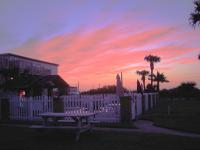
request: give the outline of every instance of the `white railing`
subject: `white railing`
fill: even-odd
[[[131,96],[132,102],[131,110],[132,116],[131,114],[133,121],[135,118],[136,120],[138,116],[142,115],[142,113],[151,109],[157,105],[158,97],[158,93],[143,93],[143,101],[142,98],[142,94],[136,93],[129,93],[125,95],[127,96]]]
[[[13,120],[36,120],[40,119],[38,116],[39,113],[48,112],[52,112],[53,110],[53,102],[51,97],[44,96],[38,97],[20,97],[16,96],[14,97],[10,97],[9,101],[10,105],[10,119]]]
[[[74,107],[78,107],[83,109],[82,110],[94,112],[98,113],[95,116],[95,120],[103,122],[118,122],[120,117],[120,101],[118,96],[114,94],[105,94],[103,95],[90,95],[72,96],[65,96],[63,97],[64,103],[64,111],[66,111]]]
[[[119,122],[120,120],[120,99],[117,95],[113,94],[105,94],[103,95],[81,95],[65,96],[61,97],[63,101],[64,105],[64,111],[72,110],[75,108],[80,108],[79,111],[85,111],[98,112],[95,116],[95,120],[102,122]],[[10,119],[13,120],[37,120],[41,119],[38,115],[39,113],[48,112],[53,112],[53,99],[54,98],[45,96],[39,97],[22,97],[14,96],[16,97],[11,97],[9,98],[10,110]],[[143,96],[143,101],[142,99],[142,95],[137,93],[128,93],[130,94],[126,94],[126,96],[131,96],[131,114],[133,120],[135,119],[145,111],[149,110],[155,106],[157,101],[154,99],[158,96],[157,95],[156,93],[144,93]]]

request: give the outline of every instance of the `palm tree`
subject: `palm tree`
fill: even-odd
[[[194,27],[197,25],[200,25],[200,0],[196,0],[192,3],[194,3],[194,12],[191,13],[190,16],[189,20],[191,25]],[[199,53],[198,59],[200,60],[200,55]]]
[[[145,82],[146,77],[149,73],[149,71],[143,70],[139,71],[136,71],[137,74],[142,76],[141,79],[143,83],[143,86],[144,92],[146,88],[144,87],[146,87]]]
[[[189,21],[190,20],[191,25],[195,27],[196,25],[200,25],[200,0],[196,0],[193,2],[195,6],[194,7],[194,13],[193,11],[190,15]]]
[[[191,13],[190,16],[189,20],[191,25],[194,27],[197,25],[200,25],[200,0],[196,0],[192,3],[194,3],[194,12]],[[200,55],[199,53],[198,59],[200,60]]]
[[[147,56],[143,59],[150,63],[150,68],[151,72],[150,76],[151,78],[150,77],[151,83],[152,88],[153,86],[153,73],[154,67],[154,63],[159,62],[160,62],[160,57],[151,55],[149,55]]]
[[[153,80],[157,82],[157,90],[159,93],[160,89],[160,81],[161,83],[165,82],[169,82],[166,78],[166,76],[162,73],[157,72],[157,73],[156,77],[154,74],[154,79]]]

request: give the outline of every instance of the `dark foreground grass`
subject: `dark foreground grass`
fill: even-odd
[[[155,122],[155,125],[170,128],[180,130],[193,132],[198,133],[200,133],[200,100],[173,100],[173,101],[169,99],[162,100],[161,98],[160,105],[157,109],[155,109],[150,111],[143,115],[142,119],[144,119],[151,120]],[[170,114],[168,114],[168,104],[170,107]]]
[[[200,150],[200,138],[190,138],[174,136],[150,134],[129,133],[99,132],[88,133],[81,135],[81,139],[79,142],[75,142],[75,137],[74,133],[65,132],[61,130],[50,131],[42,133],[39,133],[34,130],[31,130],[27,128],[0,127],[0,150],[162,150],[169,150],[173,149],[180,150]]]

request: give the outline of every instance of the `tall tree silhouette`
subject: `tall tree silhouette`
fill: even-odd
[[[161,83],[165,82],[169,82],[166,78],[166,76],[162,73],[157,72],[157,75],[154,75],[154,79],[153,80],[157,82],[157,90],[159,93],[160,89],[160,81]]]
[[[149,55],[147,56],[143,59],[150,63],[150,67],[151,73],[150,75],[151,85],[153,88],[153,73],[154,67],[154,63],[160,62],[160,57],[151,55]]]
[[[200,0],[196,0],[192,3],[194,3],[194,10],[190,15],[190,19],[189,17],[190,24],[194,27],[196,27],[196,25],[200,25]],[[200,60],[200,55],[199,53],[198,59]]]
[[[139,71],[136,71],[137,74],[141,76],[142,76],[141,79],[143,83],[143,88],[145,91],[146,87],[145,82],[146,77],[149,73],[149,71],[143,70]]]
[[[200,25],[200,0],[196,0],[192,3],[194,3],[194,10],[190,15],[189,22],[190,20],[191,25],[195,27],[196,25]]]

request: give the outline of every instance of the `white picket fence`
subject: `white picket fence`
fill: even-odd
[[[136,119],[138,119],[136,118],[144,113],[144,112],[149,110],[157,106],[158,104],[158,93],[144,93],[143,96],[144,97],[142,100],[142,94],[134,93],[130,93],[132,94],[127,94],[127,96],[131,96],[132,99],[131,104],[132,105],[131,108],[132,115],[131,115],[133,120]]]
[[[82,108],[78,110],[85,112],[83,111],[98,112],[95,116],[95,120],[102,122],[119,122],[120,120],[120,99],[117,95],[113,94],[104,94],[100,95],[79,95],[65,96],[61,97],[63,101],[64,105],[64,111],[67,111],[72,110],[75,108]],[[45,96],[39,97],[18,97],[14,96],[16,97],[11,97],[9,98],[10,110],[10,119],[13,120],[38,120],[42,119],[38,116],[39,113],[48,112],[53,112],[53,99],[54,98]],[[130,96],[131,96],[131,107],[132,119],[134,120],[144,112],[152,108],[156,105],[156,100],[157,94],[155,93],[146,93],[143,95],[144,97],[142,101],[142,95],[137,93],[131,93],[125,95]]]
[[[80,96],[76,95],[68,96],[63,97],[64,103],[64,111],[70,110],[70,108],[77,107],[82,108],[83,111],[87,111],[94,112],[98,113],[95,116],[95,120],[103,122],[119,122],[120,118],[120,100],[118,96],[114,94],[106,94],[102,95],[82,95]]]
[[[13,120],[37,120],[41,118],[37,115],[40,113],[47,112],[52,112],[53,110],[53,101],[52,97],[43,96],[39,97],[20,97],[16,96],[14,97],[10,97],[9,101],[10,105],[10,119]]]

